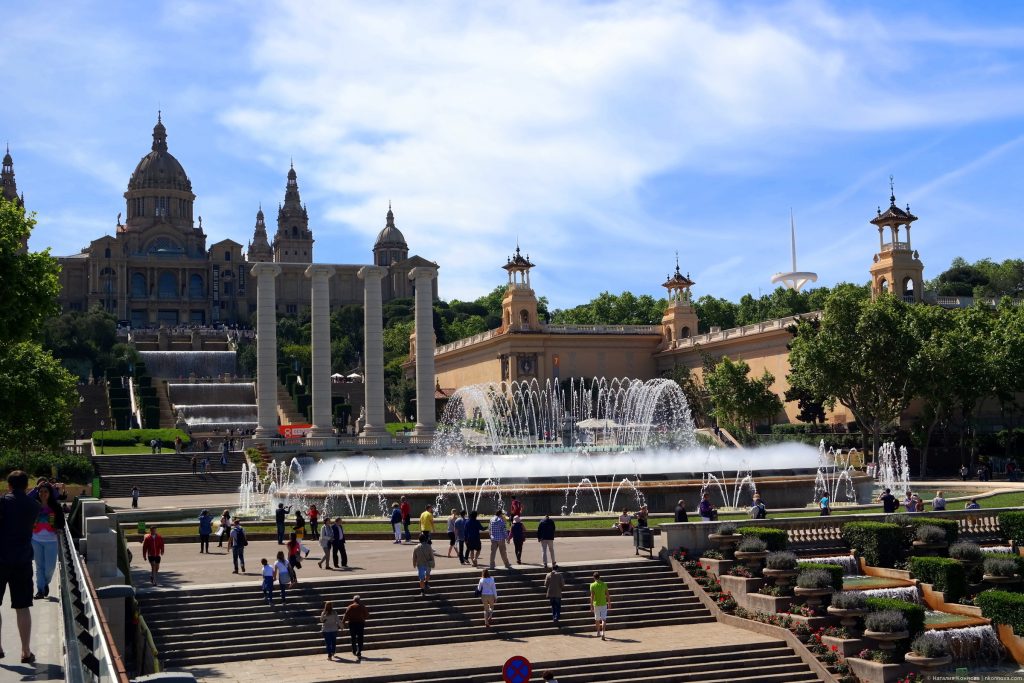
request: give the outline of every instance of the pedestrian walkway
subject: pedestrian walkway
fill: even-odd
[[[0,661],[0,681],[44,681],[64,679],[63,662],[64,629],[59,600],[59,579],[55,576],[50,588],[51,597],[35,601],[31,610],[32,624],[31,648],[37,658],[34,665],[20,664],[20,640],[17,628],[15,611],[10,608],[9,591],[0,607],[0,645],[6,654]]]

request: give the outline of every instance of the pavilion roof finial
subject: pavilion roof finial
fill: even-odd
[[[895,206],[894,183],[894,176],[890,173],[890,192],[891,194],[890,199],[891,205]]]

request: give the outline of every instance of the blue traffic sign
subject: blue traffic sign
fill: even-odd
[[[506,661],[502,669],[504,683],[528,683],[532,672],[532,665],[524,656],[513,656]]]

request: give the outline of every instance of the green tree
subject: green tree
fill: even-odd
[[[0,342],[13,342],[40,339],[44,322],[59,313],[57,298],[60,291],[59,266],[48,250],[41,252],[29,252],[22,249],[22,245],[28,238],[35,224],[34,215],[28,215],[18,204],[0,198],[0,300],[5,304],[0,311]]]
[[[727,357],[723,357],[716,363],[711,371],[705,375],[705,384],[714,415],[720,423],[730,428],[753,431],[755,423],[760,420],[771,421],[782,409],[782,402],[771,388],[775,381],[774,376],[766,369],[759,378],[749,378],[750,368],[744,360],[733,361]]]
[[[75,377],[69,372],[49,353],[36,343],[23,341],[3,345],[0,349],[0,451],[12,451],[29,453],[58,448],[70,431],[71,413],[77,402]]]
[[[873,301],[865,301],[858,287],[839,286],[828,299],[819,326],[803,320],[798,326],[797,335],[791,345],[789,383],[830,407],[838,402],[849,409],[865,434],[871,434],[873,451],[877,453],[883,429],[898,419],[916,392],[913,360],[920,348],[920,339],[906,304],[893,296],[882,296]]]

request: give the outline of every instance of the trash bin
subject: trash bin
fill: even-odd
[[[139,534],[144,535],[145,535],[146,531],[146,525],[144,521],[138,521],[137,526],[137,530]]]
[[[634,536],[635,554],[638,555],[641,549],[647,551],[649,555],[653,555],[654,541],[653,529],[649,527],[637,527],[634,531]]]

